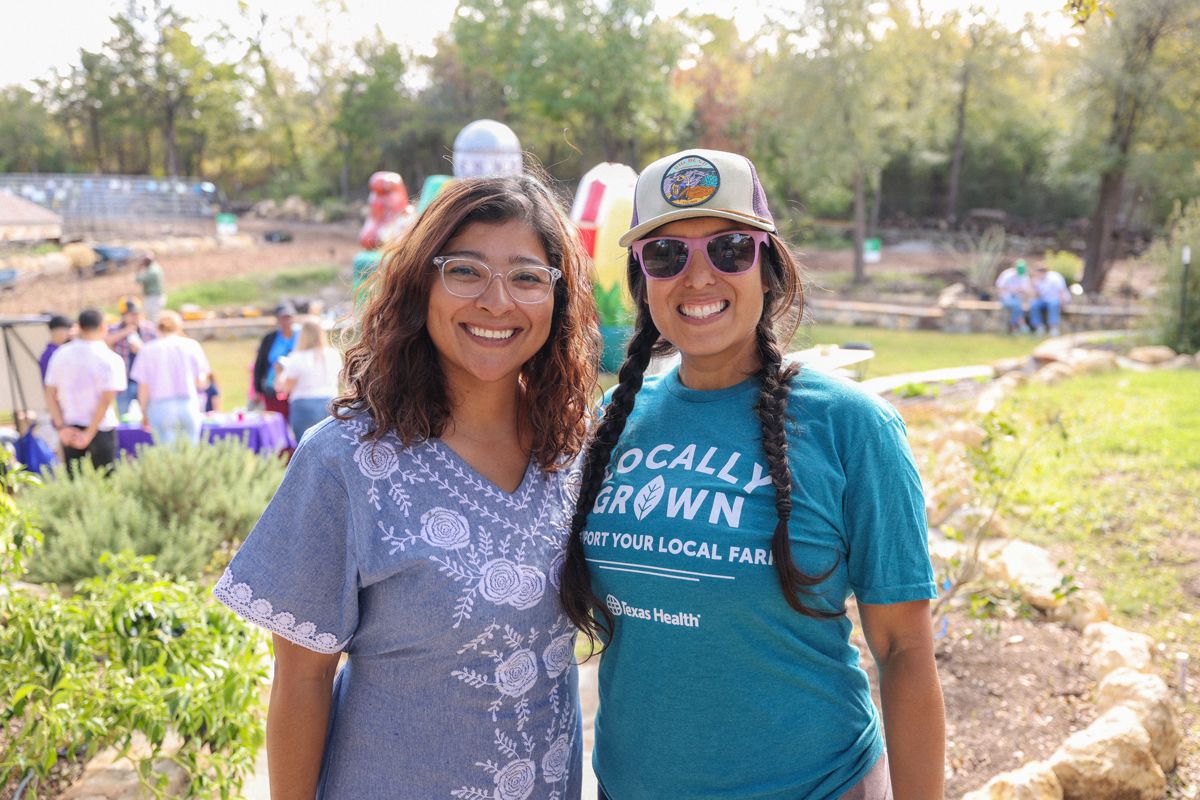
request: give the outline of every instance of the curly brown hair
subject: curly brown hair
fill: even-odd
[[[344,377],[347,389],[333,401],[333,414],[341,420],[368,411],[373,421],[373,439],[394,431],[406,446],[442,435],[453,412],[439,358],[426,328],[429,294],[437,273],[432,260],[456,234],[472,223],[500,224],[511,221],[524,222],[538,235],[550,265],[562,271],[553,293],[554,308],[548,340],[523,367],[520,378],[523,424],[528,424],[532,439],[532,456],[545,471],[558,470],[581,449],[587,430],[589,409],[594,396],[600,340],[590,282],[590,262],[558,200],[536,177],[526,176],[459,180],[448,185],[418,218],[408,232],[387,251],[369,289],[355,339],[345,355]]]

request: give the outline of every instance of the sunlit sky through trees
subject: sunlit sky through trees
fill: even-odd
[[[447,28],[456,4],[447,0],[403,0],[383,4],[372,0],[248,0],[248,19],[239,12],[239,0],[171,0],[170,4],[194,22],[192,29],[198,36],[216,31],[224,24],[239,38],[253,34],[261,12],[269,16],[264,44],[286,64],[289,44],[284,32],[298,16],[304,16],[310,29],[332,42],[348,45],[372,32],[377,24],[386,38],[418,53],[432,53],[434,37]],[[126,10],[129,0],[16,0],[7,4],[0,27],[0,86],[29,83],[78,62],[80,48],[95,49],[114,32],[108,17]],[[1026,14],[1032,14],[1037,25],[1057,36],[1069,33],[1071,23],[1058,0],[922,0],[927,13],[936,16],[953,9],[965,13],[972,6],[982,6],[1010,27],[1020,26]],[[744,37],[755,33],[788,3],[750,0],[656,0],[656,9],[661,16],[672,16],[684,10],[733,17]],[[336,11],[343,4],[347,13]]]

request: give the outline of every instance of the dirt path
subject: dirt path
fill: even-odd
[[[359,249],[356,223],[323,225],[245,220],[239,222],[241,231],[255,236],[256,246],[192,255],[162,256],[159,260],[164,269],[167,292],[191,284],[211,281],[253,273],[273,272],[317,264],[335,264],[349,267]],[[73,315],[85,307],[113,308],[122,296],[137,293],[139,288],[129,268],[111,274],[79,279],[72,274],[43,277],[0,296],[0,313],[35,313],[51,311]],[[262,232],[283,228],[293,233],[294,241],[278,244],[265,243],[261,239]]]

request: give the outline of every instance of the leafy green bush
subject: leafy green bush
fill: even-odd
[[[1082,274],[1083,268],[1083,259],[1069,251],[1061,251],[1047,250],[1044,254],[1044,265],[1048,270],[1055,271],[1062,275],[1068,284],[1077,283]]]
[[[70,582],[96,574],[102,553],[127,551],[156,557],[157,568],[169,574],[196,577],[221,563],[214,563],[214,553],[225,543],[237,541],[250,530],[280,482],[284,466],[278,459],[258,457],[236,440],[222,440],[212,444],[181,444],[140,449],[139,458],[121,463],[108,478],[85,463],[75,479],[68,480],[61,466],[51,481],[29,493],[30,512],[45,536],[44,551],[30,566],[30,579],[40,582]]]
[[[1179,352],[1194,353],[1200,350],[1200,200],[1193,200],[1185,208],[1177,204],[1169,226],[1169,233],[1165,241],[1160,241],[1152,248],[1151,259],[1163,269],[1166,275],[1166,282],[1159,296],[1157,319],[1161,341]],[[1182,252],[1185,245],[1191,248],[1192,259],[1185,288]]]
[[[153,770],[154,762],[166,756],[189,775],[188,797],[236,797],[264,739],[259,712],[260,687],[267,677],[265,636],[242,622],[212,599],[207,589],[187,580],[168,580],[153,568],[151,559],[128,555],[102,557],[100,576],[80,583],[68,598],[53,590],[36,594],[16,586],[30,560],[43,558],[41,539],[24,504],[37,482],[0,451],[0,731],[0,788],[28,775],[44,780],[61,757],[86,758],[107,745],[128,749],[139,733],[149,746],[135,761],[142,780],[157,793],[167,777]],[[163,749],[171,733],[179,747]]]

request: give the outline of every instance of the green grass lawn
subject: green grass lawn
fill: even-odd
[[[221,393],[220,408],[227,411],[246,405],[251,375],[251,370],[257,349],[259,338],[243,338],[228,340],[209,340],[201,343],[217,381]]]
[[[876,354],[867,366],[866,377],[872,377],[943,368],[984,364],[1004,358],[1030,354],[1038,340],[1031,337],[1015,337],[991,334],[954,334],[935,331],[904,331],[852,326],[817,325],[801,328],[793,342],[793,349],[801,349],[818,344],[844,344],[850,342],[869,343]]]
[[[325,264],[272,273],[253,273],[238,277],[189,285],[171,291],[167,306],[177,310],[184,304],[193,304],[208,309],[248,305],[269,306],[285,298],[310,294],[339,281],[339,267]]]
[[[1113,615],[1169,646],[1172,639],[1200,645],[1200,466],[1200,371],[1136,373],[1123,371],[1080,378],[1054,386],[1029,386],[1010,400],[1005,409],[1023,430],[1033,430],[1050,414],[1059,414],[1067,435],[1066,442],[1044,440],[1030,452],[1015,482],[1011,517],[1015,535],[1044,546],[1068,545],[1077,562],[1065,566],[1073,570],[1081,584],[1102,591]]]

